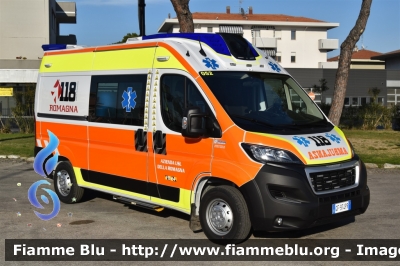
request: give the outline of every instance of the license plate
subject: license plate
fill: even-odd
[[[352,210],[351,209],[351,200],[343,202],[340,203],[332,204],[332,214],[342,213],[341,212]]]

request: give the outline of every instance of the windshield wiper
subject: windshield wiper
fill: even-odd
[[[289,125],[287,124],[275,125],[265,122],[251,118],[246,117],[244,116],[233,114],[230,115],[233,117],[238,118],[253,122],[254,123],[260,124],[266,126],[273,128],[276,128],[284,130],[285,129],[290,129],[299,130],[301,129],[295,126]]]
[[[256,123],[264,125],[270,127],[275,127],[275,125],[270,124],[266,122],[261,121],[251,118],[246,117],[244,116],[233,114],[230,115],[233,117],[238,118],[253,122],[254,123]]]
[[[299,126],[314,127],[326,127],[330,125],[327,121],[323,120],[319,120],[321,121],[316,121],[308,123],[302,124],[294,124]]]

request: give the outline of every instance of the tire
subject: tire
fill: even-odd
[[[239,243],[245,240],[249,235],[251,229],[251,225],[247,205],[241,193],[235,188],[230,186],[222,185],[207,190],[201,200],[200,209],[200,222],[205,235],[212,241],[219,244],[235,243]]]
[[[75,203],[79,202],[82,198],[84,193],[84,189],[78,186],[74,172],[72,167],[70,163],[65,161],[63,161],[58,163],[54,172],[53,181],[54,179],[54,188],[60,200],[64,203],[69,203],[67,204]]]

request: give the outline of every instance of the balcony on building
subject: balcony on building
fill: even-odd
[[[56,14],[57,24],[76,24],[76,17],[77,13],[76,8],[76,3],[74,2],[56,2]],[[56,38],[56,43],[59,44],[67,44],[76,45],[77,43],[77,39],[75,35],[71,34],[67,35],[57,35]]]
[[[76,3],[74,2],[56,2],[56,18],[58,23],[76,24]]]
[[[318,42],[318,46],[319,50],[330,51],[331,51],[335,50],[339,48],[339,40],[337,39],[320,39]]]
[[[319,62],[318,65],[319,68],[328,69],[337,69],[338,67],[338,61],[335,61],[331,62]]]
[[[70,34],[68,35],[61,35],[57,36],[57,44],[66,44],[75,45],[77,44],[77,40],[76,35]]]
[[[254,45],[259,48],[277,48],[277,40],[276,38],[260,37],[253,37],[253,41],[252,39],[253,45]]]

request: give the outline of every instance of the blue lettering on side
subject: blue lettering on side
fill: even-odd
[[[211,59],[207,57],[208,58],[203,59],[203,61],[202,61],[205,65],[207,68],[218,69],[219,67],[218,63],[215,61],[217,60]]]
[[[300,145],[304,145],[305,147],[309,147],[308,146],[310,143],[311,142],[304,137],[302,137],[294,136],[293,139],[294,140]]]
[[[269,65],[274,71],[278,72],[282,71],[281,70],[277,64],[270,62],[268,63]]]
[[[134,109],[136,105],[135,98],[137,97],[136,92],[137,91],[132,91],[132,87],[128,87],[126,92],[125,90],[122,95],[123,99],[123,101],[121,102],[123,109],[126,109],[126,112],[131,112],[131,109]]]
[[[341,141],[341,139],[335,135],[333,134],[326,133],[325,136],[329,138],[332,142],[340,143]]]

